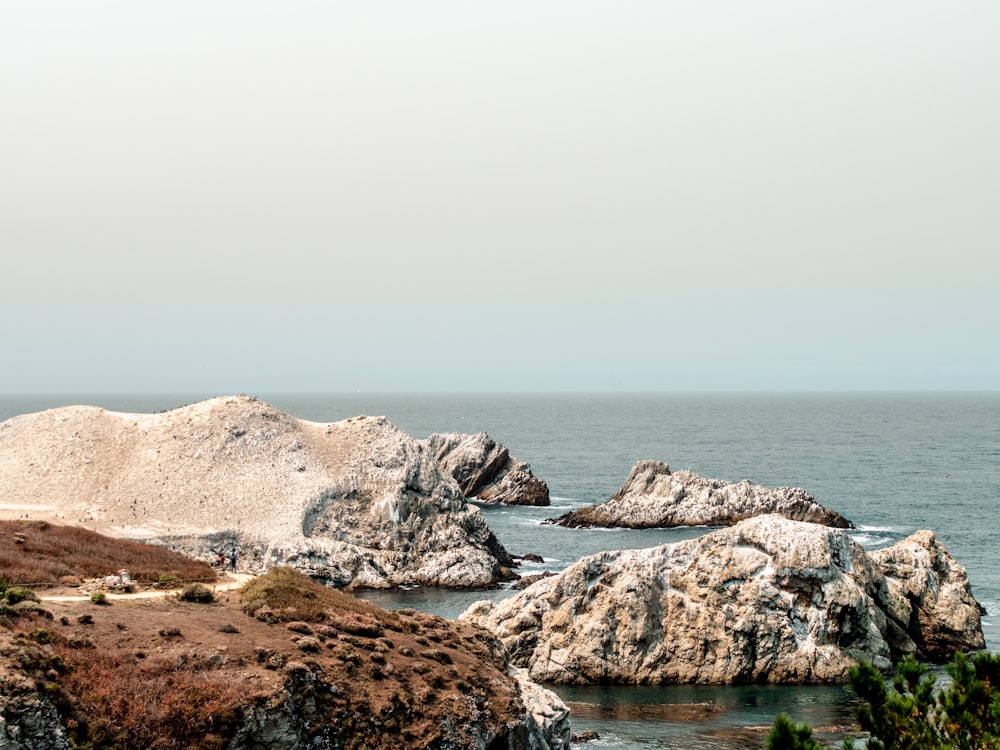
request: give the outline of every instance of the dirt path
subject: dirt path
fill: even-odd
[[[123,600],[161,598],[178,591],[174,589],[163,589],[161,590],[147,590],[130,593],[118,593],[104,592],[107,600]],[[209,586],[215,593],[236,589],[241,587],[255,576],[243,573],[232,573],[226,578],[230,579]],[[62,601],[81,601],[90,600],[90,595],[68,595],[40,596],[41,601],[57,602]]]

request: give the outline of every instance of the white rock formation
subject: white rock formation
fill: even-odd
[[[531,680],[526,670],[515,669],[514,674],[525,710],[524,720],[527,737],[526,746],[531,750],[569,750],[571,733],[568,707],[556,694]]]
[[[868,553],[870,557],[886,576],[890,594],[888,611],[893,621],[903,624],[914,643],[918,654],[927,661],[942,662],[950,659],[958,644],[967,649],[984,648],[982,637],[969,641],[970,634],[981,633],[980,615],[986,612],[980,605],[971,606],[967,572],[936,539],[933,531],[919,531],[890,547]]]
[[[837,528],[853,528],[853,524],[839,514],[816,503],[813,497],[800,488],[782,487],[771,489],[744,480],[734,484],[720,480],[704,478],[688,470],[671,471],[665,462],[644,459],[634,465],[628,478],[615,495],[605,502],[575,510],[546,522],[572,527],[656,528],[682,526],[727,526],[754,516],[776,513],[793,520],[807,521]]]
[[[324,425],[297,419],[253,398],[239,396],[218,398],[155,415],[116,413],[93,407],[76,406],[19,416],[0,424],[0,517],[46,518],[59,523],[80,524],[114,536],[153,540],[207,556],[212,548],[239,544],[241,568],[288,563],[340,585],[375,587],[415,584],[476,588],[496,583],[511,560],[474,507],[468,505],[454,481],[440,472],[437,464],[421,444],[380,417],[358,417]]]
[[[477,602],[462,615],[500,637],[516,665],[527,669],[534,680],[564,684],[795,683],[842,681],[854,661],[864,658],[886,669],[902,654],[915,651],[925,658],[949,656],[953,651],[983,647],[978,605],[972,597],[964,572],[931,537],[928,546],[919,545],[940,567],[920,589],[920,574],[906,575],[915,592],[901,595],[907,584],[886,574],[845,531],[770,515],[750,519],[701,537],[651,549],[607,552],[591,556],[501,602]],[[902,600],[940,603],[925,607],[906,622],[897,619],[905,610]],[[921,633],[939,633],[935,652],[921,652]],[[947,619],[957,627],[936,628],[944,602],[953,610]],[[913,537],[897,545],[901,555],[912,546]]]
[[[549,505],[549,491],[546,483],[533,475],[530,466],[511,456],[507,448],[493,440],[484,431],[477,434],[462,434],[458,433],[432,434],[423,442],[445,471],[455,479],[467,498],[473,498],[485,504],[501,504],[543,506]]]

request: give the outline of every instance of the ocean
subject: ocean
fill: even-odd
[[[501,541],[513,554],[539,553],[546,562],[523,565],[521,573],[562,569],[583,555],[602,550],[653,546],[705,533],[705,529],[661,530],[580,530],[541,525],[541,520],[610,497],[625,480],[635,460],[650,458],[726,481],[748,480],[767,486],[798,486],[860,525],[853,538],[870,549],[891,544],[920,529],[931,529],[968,572],[975,597],[987,608],[984,627],[988,649],[999,651],[1000,569],[996,562],[1000,541],[1000,394],[928,394],[478,395],[254,395],[300,418],[328,422],[360,414],[383,415],[416,438],[435,432],[488,432],[549,484],[553,505],[547,508],[486,507],[483,514]],[[587,748],[710,748],[720,750],[760,746],[774,715],[781,710],[816,727],[819,738],[832,741],[850,731],[852,697],[844,687],[738,687],[675,686],[659,688],[556,688],[571,707],[574,731],[595,730],[602,736]],[[204,395],[0,397],[0,419],[62,405],[88,403],[119,411],[156,412],[199,401]],[[454,618],[477,598],[507,596],[508,592],[453,592],[419,589],[365,595],[385,608],[411,606]]]

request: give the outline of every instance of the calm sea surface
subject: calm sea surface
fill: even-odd
[[[967,568],[975,596],[989,610],[984,622],[988,648],[999,651],[1000,569],[996,562],[1000,541],[1000,394],[910,395],[456,395],[256,395],[291,414],[315,421],[332,421],[360,414],[384,415],[416,438],[435,432],[488,432],[548,483],[554,503],[550,508],[483,508],[487,521],[511,553],[539,553],[547,562],[522,567],[522,573],[561,569],[585,554],[606,549],[646,547],[698,535],[705,530],[575,530],[539,525],[542,519],[609,497],[625,480],[634,461],[652,457],[706,476],[731,481],[746,479],[767,486],[800,486],[862,527],[853,537],[869,549],[890,544],[919,529],[932,528],[957,560]],[[603,738],[589,747],[644,748],[740,748],[761,746],[764,732],[778,710],[822,728],[821,738],[836,738],[850,722],[850,695],[840,687],[785,688],[756,686],[733,688],[690,687],[557,689],[573,710],[574,731],[596,729]],[[62,405],[85,402],[120,411],[155,412],[200,400],[203,396],[70,396],[0,397],[0,419]],[[453,618],[483,594],[418,590],[366,596],[386,608],[412,606]],[[502,591],[487,593],[494,598],[509,595]]]

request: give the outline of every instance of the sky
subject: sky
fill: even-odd
[[[1000,4],[993,2],[670,2],[477,2],[35,2],[0,4],[0,393],[734,391],[1000,390]]]

